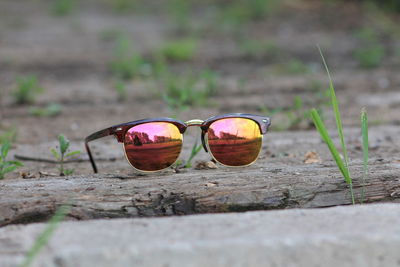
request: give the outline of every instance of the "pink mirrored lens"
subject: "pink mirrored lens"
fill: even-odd
[[[154,171],[161,170],[170,166],[176,161],[180,153],[182,145],[182,135],[179,130],[174,124],[166,122],[150,122],[135,126],[129,129],[125,135],[124,145],[127,158],[132,165],[137,169],[145,171]]]
[[[216,160],[225,165],[232,166],[242,166],[250,164],[256,160],[260,151],[262,143],[262,136],[258,124],[252,120],[244,118],[226,118],[213,122],[208,129],[208,143],[210,151]]]

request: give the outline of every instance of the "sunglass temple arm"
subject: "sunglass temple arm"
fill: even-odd
[[[116,130],[118,131],[119,129],[114,127],[110,127],[96,132],[90,135],[85,138],[85,147],[89,157],[94,173],[98,173],[98,170],[96,165],[88,143],[91,141],[104,137],[111,135],[115,135],[116,134]]]

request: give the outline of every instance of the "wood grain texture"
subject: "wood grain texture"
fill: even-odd
[[[274,166],[273,168],[257,167],[234,169],[201,170],[192,170],[182,173],[170,173],[154,175],[121,176],[109,175],[91,175],[79,176],[5,180],[0,186],[0,225],[45,221],[51,216],[59,205],[72,199],[73,205],[68,218],[80,220],[100,218],[179,215],[187,214],[294,208],[311,208],[350,204],[351,201],[347,185],[334,165],[312,164],[297,166]],[[400,195],[400,164],[378,160],[371,164],[371,173],[365,184],[365,202],[398,202]],[[354,176],[354,186],[358,203],[361,193],[360,177]],[[363,173],[361,164],[352,168],[354,173]]]

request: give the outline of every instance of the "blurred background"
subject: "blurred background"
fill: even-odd
[[[357,1],[343,0],[149,0],[33,0],[27,1],[1,0],[0,5],[0,140],[11,139],[18,154],[51,157],[48,147],[53,147],[59,133],[71,139],[73,148],[83,150],[82,144],[84,137],[95,131],[119,123],[146,118],[167,116],[185,120],[197,118],[203,119],[223,113],[244,112],[273,116],[273,131],[313,131],[308,114],[310,107],[318,108],[329,122],[330,116],[326,111],[330,109],[327,78],[317,46],[321,47],[331,70],[342,109],[345,127],[358,126],[360,107],[367,106],[371,125],[398,125],[400,121],[400,0]],[[123,157],[117,144],[112,139],[105,148],[97,147],[97,153],[106,148],[108,159]],[[27,172],[44,168],[46,162],[24,167]],[[90,172],[89,163],[76,169],[78,173]]]

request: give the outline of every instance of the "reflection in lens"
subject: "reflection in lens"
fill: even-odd
[[[212,154],[217,161],[225,165],[232,166],[242,166],[250,164],[256,160],[259,154],[261,148],[262,140],[260,129],[257,123],[252,120],[244,118],[228,118],[224,119],[218,120],[211,124],[208,130],[208,142],[209,148]]]
[[[124,145],[127,158],[132,165],[137,169],[145,171],[154,171],[161,170],[170,166],[176,161],[180,153],[182,145],[182,135],[179,130],[174,124],[166,122],[151,122],[138,125],[131,128],[126,132],[125,136]]]

